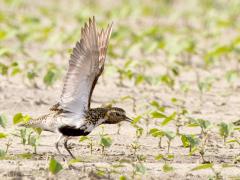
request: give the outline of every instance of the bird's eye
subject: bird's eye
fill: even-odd
[[[117,113],[115,114],[118,116],[121,114]]]

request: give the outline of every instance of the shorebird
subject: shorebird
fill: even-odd
[[[52,106],[49,113],[34,119],[32,119],[21,125],[27,127],[38,127],[44,130],[59,134],[59,136],[55,144],[55,146],[59,154],[62,155],[59,149],[59,142],[64,138],[64,146],[65,148],[72,158],[75,158],[69,149],[67,143],[70,138],[74,136],[87,136],[96,127],[102,124],[115,124],[124,121],[132,122],[132,120],[126,116],[126,112],[122,109],[117,107],[95,108],[90,108],[90,104],[93,91],[99,77],[103,72],[108,44],[112,29],[112,23],[108,25],[106,29],[98,31],[96,27],[95,18],[89,18],[89,22],[85,24],[81,31],[81,38],[79,42],[77,42],[70,57],[68,70],[65,79],[61,96],[57,104]]]

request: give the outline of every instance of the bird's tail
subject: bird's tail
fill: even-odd
[[[36,127],[41,127],[43,123],[43,120],[47,118],[49,115],[49,114],[45,115],[44,115],[40,117],[36,118],[32,118],[27,121],[20,123],[19,126],[24,127],[29,127],[27,128],[31,127],[35,128]]]

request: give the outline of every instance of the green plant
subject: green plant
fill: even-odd
[[[171,131],[164,131],[164,134],[167,139],[167,145],[168,143],[167,149],[168,154],[170,152],[170,148],[172,140],[175,138],[176,134],[175,132]]]
[[[163,138],[165,134],[163,133],[165,132],[156,128],[152,128],[154,129],[151,129],[149,133],[154,137],[158,137],[159,139],[159,145],[158,143],[159,148],[162,148],[162,138]]]
[[[56,160],[55,159],[54,157],[51,157],[49,164],[49,171],[53,174],[55,175],[56,174],[60,172],[63,168],[61,164]]]
[[[160,154],[156,156],[155,159],[155,160],[159,161],[162,160],[164,161],[164,165],[162,167],[163,172],[168,173],[168,172],[172,172],[174,169],[169,162],[173,160],[174,159],[174,155],[170,154],[165,155],[161,154]]]
[[[32,146],[35,154],[37,154],[37,147],[39,143],[40,138],[41,130],[28,128],[22,128],[24,129],[20,129],[20,137],[23,145],[28,145]]]
[[[233,131],[234,127],[232,123],[227,123],[221,122],[223,123],[218,124],[219,129],[219,133],[220,135],[223,139],[224,145],[226,144],[226,140],[228,136],[229,137]]]
[[[51,86],[59,79],[61,72],[60,74],[60,70],[58,66],[52,63],[50,63],[46,73],[43,79],[44,82],[47,87]]]
[[[235,165],[227,164],[222,164],[220,169],[217,170],[214,164],[212,163],[208,163],[206,164],[201,164],[191,169],[191,171],[196,171],[206,169],[211,169],[211,170],[214,175],[214,177],[212,178],[217,179],[223,179],[223,175],[222,175],[221,171],[226,168],[232,167]]]
[[[2,128],[6,128],[6,127],[8,120],[5,114],[1,114],[0,117],[0,125]]]
[[[93,139],[91,137],[87,136],[81,136],[79,140],[79,142],[87,141],[90,148],[90,152],[92,155],[93,149]]]
[[[198,144],[199,146],[200,140],[200,139],[194,135],[192,134],[190,135],[182,135],[181,138],[182,142],[184,147],[189,147],[189,153],[194,153],[192,152],[196,151]]]
[[[13,124],[25,123],[29,121],[31,118],[29,115],[23,115],[22,113],[18,113],[14,115],[13,120]]]
[[[28,145],[32,146],[35,154],[37,153],[37,147],[39,143],[40,137],[42,130],[39,128],[20,128],[17,133],[13,133],[16,137],[20,137],[23,145]],[[23,123],[23,124],[29,121],[32,118],[28,115],[23,115],[22,113],[18,113],[14,115],[13,120],[13,124],[18,124]]]
[[[102,148],[102,154],[104,154],[104,152],[105,148],[109,148],[112,144],[112,138],[108,135],[104,133],[104,127],[102,127],[102,131],[100,135],[100,143],[99,143]]]

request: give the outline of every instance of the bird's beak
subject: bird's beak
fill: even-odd
[[[125,121],[127,121],[131,123],[133,120],[130,118],[126,116]]]

